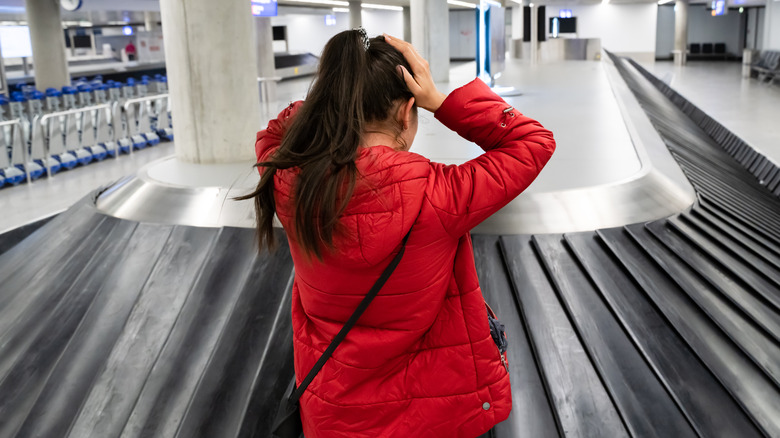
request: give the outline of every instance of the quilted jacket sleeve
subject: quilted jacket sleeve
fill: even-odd
[[[448,233],[454,237],[459,237],[500,209],[517,196],[531,184],[551,157],[555,148],[553,134],[538,122],[523,115],[490,90],[488,86],[478,79],[452,92],[436,112],[435,117],[464,138],[482,147],[487,152],[459,166],[431,163],[432,169],[427,195]]]
[[[267,128],[257,133],[255,147],[257,162],[261,162],[267,160],[270,153],[278,147],[287,128],[302,104],[303,100],[292,103],[279,113],[278,117],[269,122]]]

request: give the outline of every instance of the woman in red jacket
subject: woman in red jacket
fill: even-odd
[[[305,101],[291,104],[257,136],[256,150],[262,177],[253,196],[257,212],[260,246],[274,246],[273,219],[275,214],[286,230],[295,266],[292,313],[297,384],[304,378],[400,248],[404,236],[411,230],[403,259],[381,291],[299,399],[305,437],[476,437],[508,417],[511,407],[509,372],[489,329],[485,303],[478,284],[469,230],[512,200],[534,180],[554,152],[553,134],[506,103],[478,79],[445,96],[435,88],[426,62],[408,43],[385,36],[369,40],[357,29],[336,34],[323,50],[318,73]],[[417,107],[431,111],[440,122],[487,151],[480,156],[459,166],[435,163],[408,151],[417,132]]]

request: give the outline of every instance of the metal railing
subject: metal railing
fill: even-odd
[[[77,152],[86,148],[86,152],[94,153],[94,147],[104,147],[108,156],[118,157],[121,152],[132,154],[140,136],[146,144],[156,144],[161,131],[168,131],[172,127],[169,112],[171,106],[168,93],[164,93],[135,98],[117,100],[85,107],[37,115],[0,122],[0,131],[13,126],[8,146],[11,150],[9,164],[12,166],[23,165],[27,183],[32,183],[31,174],[36,176],[39,171],[37,165],[31,173],[30,166],[33,160],[43,168],[50,179],[53,174],[52,169],[64,161],[54,159],[54,155],[67,154],[78,156]],[[23,163],[19,163],[18,148],[20,146]],[[9,154],[7,149],[0,152]],[[55,153],[51,152],[54,145]]]
[[[142,97],[127,99],[122,105],[122,112],[127,129],[127,135],[132,137],[133,133],[130,127],[130,123],[131,121],[129,115],[131,106],[137,105],[147,103],[154,103],[164,99],[168,100],[168,103],[165,107],[166,114],[162,114],[162,110],[157,114],[158,128],[161,117],[168,117],[167,110],[170,107],[169,94],[160,94]],[[138,119],[138,113],[141,111],[133,111],[134,118],[133,123],[136,123]],[[131,146],[130,150],[130,154],[132,154],[133,149]],[[119,138],[115,138],[115,141],[119,142]],[[115,129],[114,132],[116,133],[119,131]]]
[[[56,120],[58,124],[63,117],[102,110],[105,111],[111,111],[111,104],[100,104],[87,107],[63,111],[51,113],[42,116],[38,122],[41,136],[44,142],[44,161],[47,174],[47,177],[52,178],[50,163],[51,161],[50,144],[51,139],[47,130],[50,120]]]
[[[270,84],[275,84],[283,79],[280,77],[258,77],[257,80],[259,85],[260,101],[264,103],[269,101],[271,97],[271,91]]]

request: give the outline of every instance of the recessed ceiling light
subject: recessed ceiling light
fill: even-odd
[[[388,10],[395,11],[403,11],[403,7],[399,6],[391,6],[387,5],[371,4],[363,3],[361,8],[374,9]]]
[[[318,5],[337,6],[347,7],[350,4],[346,1],[330,0],[285,0],[288,2],[301,3],[305,3]]]
[[[454,0],[447,0],[447,3],[451,5],[458,6],[473,8],[476,8],[477,6],[476,4],[470,3],[464,1]]]

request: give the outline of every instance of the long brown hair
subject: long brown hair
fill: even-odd
[[[334,234],[338,231],[339,217],[346,208],[357,183],[358,173],[355,162],[366,123],[386,121],[394,105],[413,97],[396,67],[401,65],[412,71],[402,54],[379,37],[370,39],[366,49],[365,31],[349,30],[335,35],[324,47],[317,73],[308,94],[282,139],[280,147],[273,153],[269,160],[255,165],[264,169],[255,191],[238,199],[254,199],[259,249],[276,247],[273,226],[273,217],[276,211],[273,180],[278,169],[299,168],[293,195],[295,221],[293,233],[298,243],[306,253],[322,260],[323,250],[332,250]]]

